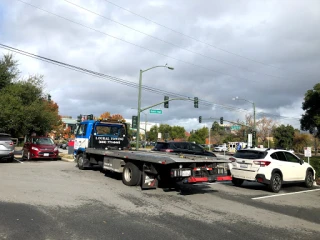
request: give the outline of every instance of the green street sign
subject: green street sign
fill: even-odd
[[[231,126],[231,130],[240,130],[241,128],[241,126],[237,125],[233,125],[235,126]]]
[[[162,110],[150,109],[150,113],[157,114],[162,114]]]

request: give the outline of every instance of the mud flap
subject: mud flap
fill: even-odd
[[[144,168],[142,174],[142,179],[141,188],[144,189],[156,189],[158,185],[158,182],[157,175],[151,172]]]

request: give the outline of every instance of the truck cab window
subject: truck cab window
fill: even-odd
[[[78,128],[77,130],[77,134],[75,135],[82,136],[86,134],[87,124],[81,124]]]

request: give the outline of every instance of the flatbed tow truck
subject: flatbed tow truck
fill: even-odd
[[[125,185],[132,186],[139,186],[143,189],[155,188],[159,186],[174,186],[176,183],[189,184],[220,181],[227,181],[231,180],[231,176],[227,175],[227,171],[224,166],[229,160],[220,160],[215,157],[204,156],[188,154],[183,155],[179,154],[161,152],[145,151],[135,151],[131,149],[127,133],[128,126],[125,122],[110,120],[88,120],[80,123],[76,132],[74,155],[78,168],[82,170],[90,167],[97,166],[106,171],[118,172],[122,174],[122,180]]]

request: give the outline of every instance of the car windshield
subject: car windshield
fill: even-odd
[[[32,142],[33,144],[42,145],[54,145],[54,141],[50,138],[32,138]]]
[[[234,155],[235,158],[248,159],[264,159],[264,158],[267,154],[267,152],[258,151],[250,150],[238,150]]]

